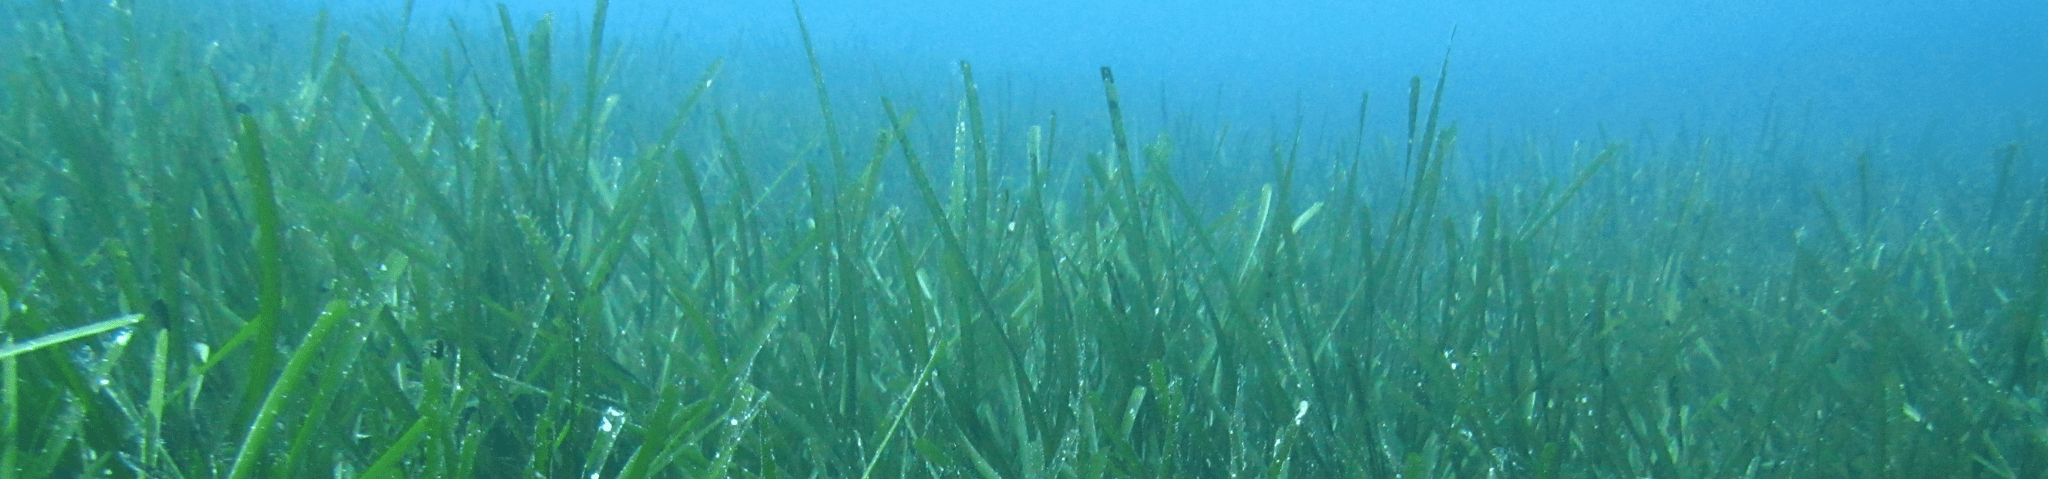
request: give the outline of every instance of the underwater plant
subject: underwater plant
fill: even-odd
[[[2022,147],[2000,151],[1996,189],[1925,188],[1866,169],[1851,182],[1798,184],[1801,203],[1765,200],[1745,185],[1773,182],[1771,165],[1800,160],[1769,149],[1726,151],[1713,142],[1600,141],[1555,155],[1504,148],[1490,156],[1549,173],[1490,180],[1466,174],[1458,126],[1441,114],[1452,65],[1410,81],[1404,131],[1378,135],[1364,125],[1337,148],[1224,128],[1191,133],[1126,117],[1111,68],[1101,69],[1105,118],[990,111],[968,62],[938,100],[835,89],[798,13],[812,88],[789,106],[685,49],[607,43],[607,2],[598,0],[582,37],[559,32],[553,15],[522,22],[500,5],[494,25],[452,19],[446,29],[319,16],[305,29],[198,21],[200,13],[145,2],[5,4],[13,19],[0,37],[0,342],[0,478],[25,477],[2039,477],[2048,447],[2041,392],[2048,245]],[[1961,216],[1922,204],[1989,205]]]

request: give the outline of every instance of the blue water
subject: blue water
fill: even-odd
[[[1399,137],[1405,127],[1408,80],[1416,74],[1433,83],[1447,52],[1451,67],[1445,119],[1459,125],[1473,152],[1539,137],[1550,143],[1623,139],[1715,140],[1749,149],[1773,135],[1798,139],[1801,157],[1841,159],[1868,152],[1904,171],[1948,168],[1959,163],[1981,171],[2003,144],[2043,135],[2042,112],[2048,112],[2048,3],[2037,0],[1913,1],[1409,1],[1387,2],[1192,0],[1161,2],[813,0],[802,6],[840,100],[855,108],[876,107],[875,98],[957,90],[957,61],[969,59],[1004,113],[1038,117],[1054,111],[1083,118],[1100,114],[1099,66],[1114,66],[1135,121],[1163,124],[1179,120],[1242,131],[1304,131],[1309,137],[1346,138],[1355,127],[1360,95],[1372,94],[1371,131]],[[750,88],[808,92],[809,80],[790,3],[778,1],[683,2],[613,1],[607,34],[614,45],[685,44],[704,60],[723,57]],[[419,1],[413,27],[445,29],[450,17],[481,28],[494,28],[493,1]],[[580,0],[513,0],[506,4],[522,22],[553,12],[568,42],[584,37],[592,3]],[[274,15],[304,17],[315,7],[393,21],[403,0],[298,0],[305,10],[278,9]]]
[[[1510,129],[1541,128],[1575,132],[1594,124],[1624,125],[1641,122],[1749,123],[1773,106],[1847,128],[1898,128],[1917,132],[1931,121],[2009,131],[2014,115],[2048,110],[2048,3],[2034,0],[1964,1],[1440,1],[1387,2],[1191,0],[1169,2],[977,1],[813,1],[803,5],[818,44],[889,61],[902,70],[945,69],[959,59],[972,60],[984,70],[1092,88],[1096,66],[1115,66],[1126,83],[1171,85],[1167,94],[1207,102],[1222,87],[1225,102],[1290,111],[1298,102],[1317,115],[1350,116],[1360,90],[1401,97],[1409,75],[1432,75],[1450,44],[1454,107],[1461,121]],[[787,47],[795,35],[793,16],[787,2],[661,2],[625,0],[612,4],[615,35],[661,31],[723,48],[755,42],[765,49]],[[509,1],[514,10],[562,12],[563,18],[588,18],[589,1]],[[402,1],[336,2],[349,8],[396,8]],[[481,12],[485,2],[452,2],[451,12]]]

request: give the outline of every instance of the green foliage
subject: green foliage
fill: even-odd
[[[880,95],[833,90],[801,24],[817,107],[754,102],[764,85],[726,84],[716,60],[695,77],[634,67],[659,52],[606,44],[606,1],[597,1],[583,48],[558,48],[553,16],[524,25],[502,7],[488,38],[412,25],[409,7],[395,38],[348,37],[323,14],[293,48],[262,49],[255,31],[184,31],[193,12],[141,11],[125,2],[22,6],[0,49],[0,365],[0,478],[25,477],[1671,477],[2041,477],[2048,451],[2042,324],[2048,321],[2048,253],[2040,199],[2025,197],[2027,155],[2017,144],[1999,151],[1984,196],[1954,185],[1914,197],[1860,155],[1853,184],[1812,184],[1811,208],[1758,198],[1759,165],[1796,161],[1769,152],[1719,152],[1711,141],[1660,147],[1618,142],[1559,154],[1500,152],[1546,173],[1488,182],[1460,172],[1458,127],[1440,116],[1452,69],[1410,80],[1405,132],[1373,142],[1363,125],[1336,150],[1290,138],[1259,144],[1222,128],[1210,142],[1167,134],[1124,114],[1112,74],[1101,71],[1109,121],[1080,127],[993,111],[965,61],[955,104],[843,101]],[[1944,214],[1924,200],[1993,210]],[[356,42],[392,47],[365,55]]]

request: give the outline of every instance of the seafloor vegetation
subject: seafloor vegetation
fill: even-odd
[[[1878,140],[1817,155],[1790,153],[1804,139],[1769,124],[1755,141],[1591,139],[1572,149],[1489,146],[1493,175],[1469,174],[1456,123],[1441,116],[1442,75],[1360,106],[1409,126],[1320,142],[1126,119],[1106,69],[1101,110],[1068,116],[989,108],[970,71],[912,104],[832,88],[827,74],[803,103],[773,102],[704,60],[677,74],[680,51],[606,43],[602,1],[588,25],[519,19],[387,21],[346,34],[325,17],[286,27],[215,21],[166,3],[0,2],[0,312],[0,477],[1356,477],[1711,478],[2048,477],[2042,322],[2048,307],[2042,184],[2024,147],[1950,154],[1967,174],[1925,179],[1885,173],[1894,151]]]

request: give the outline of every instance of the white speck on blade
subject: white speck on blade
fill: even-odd
[[[608,433],[614,432],[619,426],[616,421],[623,421],[624,412],[612,407],[607,407],[604,413],[599,426],[600,431]]]

